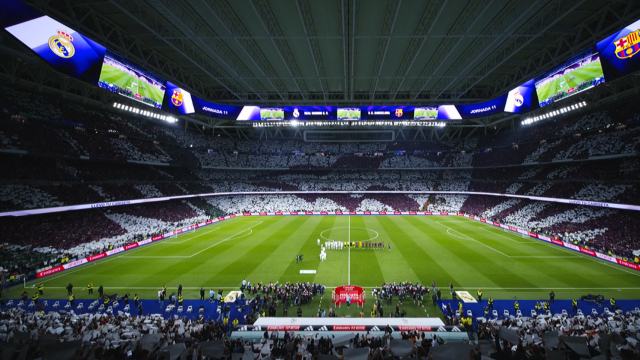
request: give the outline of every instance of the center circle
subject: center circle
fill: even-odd
[[[357,242],[371,241],[375,239],[380,235],[377,231],[368,228],[358,227],[335,227],[333,228],[327,229],[323,231],[320,233],[320,237],[328,241],[348,242],[346,241],[350,240],[345,235],[345,239],[341,240],[332,239],[324,236],[325,233],[328,232],[338,229],[357,229],[366,230],[370,238],[366,239],[359,239],[351,237],[351,241],[359,241]]]

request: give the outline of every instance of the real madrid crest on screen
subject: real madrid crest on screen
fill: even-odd
[[[522,95],[519,91],[516,91],[514,94],[514,102],[515,106],[519,107],[523,105],[524,101],[524,99]]]
[[[298,118],[300,115],[299,111],[296,107],[293,112],[293,116],[294,118]]]
[[[177,106],[181,106],[183,103],[183,94],[176,90],[174,90],[171,99],[173,105]]]
[[[640,41],[639,30],[635,30],[627,35],[616,40],[614,43],[616,47],[615,52],[616,56],[621,59],[625,59],[630,58],[636,54],[640,51]]]
[[[65,58],[69,58],[73,57],[75,53],[75,49],[72,43],[73,37],[69,34],[63,31],[58,30],[56,35],[49,38],[49,46],[52,51],[58,56]]]

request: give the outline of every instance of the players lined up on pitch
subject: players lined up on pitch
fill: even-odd
[[[345,248],[360,249],[385,249],[385,243],[383,242],[359,241],[353,242],[343,242],[331,240],[324,242],[323,249],[337,250],[341,250]],[[316,239],[319,247],[321,244],[320,239]],[[389,251],[391,249],[390,243],[388,243],[387,247]]]

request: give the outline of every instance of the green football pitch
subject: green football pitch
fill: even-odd
[[[104,65],[101,71],[100,80],[108,83],[117,85],[117,86],[131,90],[134,93],[140,94],[141,96],[150,98],[158,103],[162,103],[164,92],[161,90],[118,69],[109,65]]]
[[[337,118],[340,120],[360,120],[361,118],[361,114],[360,110],[354,110],[338,109],[337,112]]]
[[[414,119],[419,120],[436,119],[437,117],[437,109],[435,110],[420,109],[416,108],[414,115]]]
[[[229,219],[180,236],[163,240],[27,283],[27,291],[31,292],[33,285],[44,282],[46,298],[66,299],[65,286],[71,281],[78,298],[89,298],[84,287],[91,281],[96,288],[102,283],[106,293],[137,293],[146,299],[156,299],[158,288],[165,284],[174,291],[179,284],[183,285],[185,298],[198,299],[199,288],[237,290],[243,279],[253,282],[318,282],[330,288],[350,284],[370,288],[384,283],[408,281],[429,286],[433,280],[447,295],[450,281],[456,290],[468,290],[473,296],[478,288],[483,288],[486,297],[501,299],[545,299],[550,290],[554,290],[558,299],[571,299],[587,293],[603,294],[605,298],[636,299],[640,296],[640,272],[635,271],[541,241],[509,232],[470,219],[441,216],[254,216]],[[327,261],[320,261],[317,239],[343,241],[372,241],[385,243],[385,250],[357,249],[327,250]],[[8,289],[6,298],[16,298],[25,290],[22,285]],[[299,270],[317,270],[316,274],[302,275]],[[294,261],[297,254],[305,255],[301,264]]]
[[[555,95],[562,92],[566,92],[567,90],[584,82],[599,78],[604,78],[600,60],[597,60],[590,63],[556,79],[536,89],[538,97],[542,102]]]
[[[280,120],[284,119],[284,110],[261,110],[260,112],[261,120]]]

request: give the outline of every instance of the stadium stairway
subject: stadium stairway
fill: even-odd
[[[595,308],[599,316],[605,313],[605,308],[610,310],[609,299],[605,299],[603,303],[597,304],[593,302],[578,300],[578,309],[582,310],[584,316],[592,315],[592,310]],[[467,311],[471,310],[474,325],[477,325],[477,318],[484,317],[484,307],[488,304],[486,299],[483,299],[482,303],[463,303],[463,315],[467,318]],[[494,300],[494,310],[497,311],[499,320],[504,318],[504,310],[508,310],[510,316],[517,317],[514,307],[515,300]],[[566,310],[569,316],[575,316],[578,314],[572,312],[572,300],[557,300],[549,306],[552,315],[562,314],[562,310]],[[620,309],[625,313],[629,311],[634,311],[640,307],[640,300],[616,300],[616,309]],[[549,299],[543,300],[517,300],[523,317],[531,317],[531,310],[535,310],[535,303],[539,301],[543,302]],[[438,302],[438,306],[444,315],[447,316],[446,305],[450,304],[453,314],[458,308],[458,304],[460,300],[455,301],[449,300],[443,300]],[[491,310],[488,317],[492,318]],[[538,314],[542,313],[539,310]]]
[[[143,315],[160,314],[165,318],[172,317],[176,315],[180,318],[197,319],[199,315],[203,315],[204,320],[216,320],[220,318],[217,311],[218,305],[218,301],[213,302],[196,300],[184,300],[182,313],[177,313],[178,305],[172,310],[167,312],[166,308],[169,303],[167,299],[162,306],[158,300],[147,300],[143,299]],[[75,300],[75,307],[65,308],[69,300],[57,299],[40,299],[38,306],[29,306],[31,300],[26,301],[20,308],[29,312],[41,311],[50,312],[48,311],[68,312],[73,311],[75,314],[98,313],[99,306],[103,303],[101,299],[95,307],[90,306],[95,300]],[[244,317],[248,312],[248,307],[244,307],[242,313],[234,304],[229,304],[230,308],[229,325],[234,319],[238,319],[239,324],[244,324]],[[0,306],[0,310],[5,310],[14,308],[18,308],[19,299],[5,299],[5,305]],[[134,300],[129,300],[130,310],[125,312],[134,317],[138,315],[138,308],[134,306]],[[113,309],[113,314],[117,316],[119,311],[125,313],[124,309],[125,305],[123,301],[119,301],[119,306]],[[53,308],[57,301],[60,307]],[[204,310],[200,312],[200,306],[204,306]],[[189,305],[192,307],[192,311],[188,312]],[[106,309],[99,313],[106,314]],[[13,305],[7,305],[12,301]],[[114,305],[111,302],[109,306]],[[44,304],[46,300],[46,307]]]

